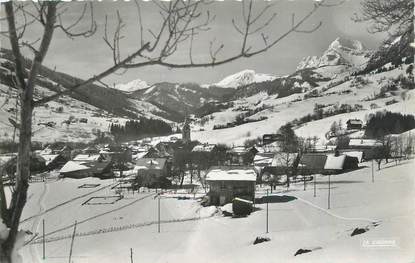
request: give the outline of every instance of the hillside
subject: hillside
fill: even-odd
[[[233,74],[214,84],[180,83],[161,82],[150,85],[139,79],[110,88],[97,85],[89,85],[84,88],[36,110],[35,125],[40,125],[40,131],[34,134],[34,140],[47,140],[45,130],[43,138],[41,129],[51,129],[43,124],[50,121],[60,124],[69,119],[90,118],[88,125],[80,124],[74,128],[56,128],[56,140],[82,140],[93,138],[92,131],[106,131],[111,123],[134,119],[141,116],[166,120],[176,125],[181,123],[187,115],[192,115],[196,118],[192,124],[193,134],[192,138],[202,141],[240,144],[249,139],[254,139],[263,134],[275,132],[283,124],[291,122],[302,136],[318,136],[324,144],[324,136],[332,122],[341,120],[344,124],[348,118],[356,117],[364,120],[369,113],[381,110],[400,111],[413,114],[414,84],[410,69],[414,64],[408,48],[397,56],[396,51],[398,45],[401,49],[409,45],[408,39],[404,36],[379,47],[377,51],[367,50],[360,41],[338,38],[329,44],[327,49],[320,57],[314,56],[302,59],[294,73],[279,77],[257,73],[252,70],[246,70]],[[11,73],[14,65],[10,60],[10,52],[2,48],[0,73],[1,77],[0,95],[1,115],[0,125],[4,128],[0,138],[9,140],[13,135],[13,128],[8,119],[14,116],[13,112],[15,92],[12,88]],[[80,79],[43,67],[38,81],[37,98],[80,82]],[[321,119],[312,119],[316,106],[322,113]],[[393,62],[383,63],[390,60],[390,53],[396,54]],[[26,67],[30,66],[30,61],[26,59]]]

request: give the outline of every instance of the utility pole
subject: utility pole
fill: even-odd
[[[266,233],[269,233],[269,227],[268,225],[269,221],[268,216],[269,218],[269,191],[267,188],[267,195],[266,210]]]
[[[159,194],[158,201],[158,233],[160,233],[160,196]]]
[[[133,250],[134,249],[130,248],[130,263],[133,263]]]
[[[328,209],[330,209],[330,194],[331,186],[330,177],[330,173],[328,176]]]
[[[314,197],[316,197],[316,176],[318,175],[314,175]]]
[[[42,243],[43,247],[43,260],[45,260],[45,221],[43,218],[42,222],[43,228],[42,227],[43,237]]]
[[[77,221],[75,221],[74,226],[74,228],[71,241],[70,251],[69,256],[69,261],[67,262],[71,263],[71,259],[72,255],[73,245],[76,232]]]
[[[303,176],[304,190],[305,192],[306,188],[306,180],[304,174]]]
[[[372,183],[374,183],[374,162],[372,158],[371,165],[371,171],[372,179]]]

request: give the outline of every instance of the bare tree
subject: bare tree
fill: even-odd
[[[140,4],[136,0],[135,5],[137,12],[139,42],[136,49],[127,55],[122,54],[120,43],[124,37],[123,32],[125,25],[120,12],[116,11],[116,20],[115,29],[111,33],[109,22],[105,18],[103,40],[112,54],[113,64],[105,70],[93,76],[70,87],[61,87],[52,95],[46,96],[36,100],[34,96],[34,91],[36,80],[53,38],[54,32],[58,29],[72,39],[79,37],[90,37],[96,33],[98,24],[95,20],[93,2],[83,3],[83,7],[78,17],[68,24],[64,22],[65,13],[77,4],[54,1],[26,2],[4,2],[5,17],[0,19],[7,22],[8,29],[0,33],[9,39],[15,65],[14,75],[20,95],[20,118],[17,174],[14,191],[8,206],[1,209],[3,221],[10,230],[6,240],[1,242],[0,262],[11,262],[11,257],[19,227],[20,218],[26,202],[29,183],[33,109],[55,99],[60,96],[69,94],[90,84],[100,82],[103,78],[115,73],[132,68],[140,68],[153,65],[157,65],[172,68],[210,67],[224,64],[243,58],[248,58],[265,52],[274,47],[283,39],[293,33],[310,33],[320,27],[321,23],[309,29],[300,28],[322,6],[331,6],[321,1],[315,1],[308,13],[297,19],[293,13],[290,27],[282,34],[273,36],[265,33],[265,29],[271,25],[277,16],[272,10],[274,3],[263,4],[262,8],[258,10],[254,6],[254,1],[241,1],[242,12],[241,19],[231,19],[232,25],[241,37],[240,48],[229,55],[222,55],[225,45],[213,39],[210,43],[208,53],[210,59],[203,61],[196,61],[193,57],[193,47],[199,33],[207,31],[214,17],[209,11],[208,6],[213,2],[176,0],[171,2],[152,1],[160,15],[160,24],[145,28]],[[27,41],[24,37],[26,30],[34,24],[41,26],[42,31],[39,38],[33,41]],[[175,63],[171,56],[177,51],[184,49],[188,51],[188,63]],[[33,55],[32,62],[27,64],[22,55],[22,48],[28,49]],[[253,45],[252,39],[262,39],[262,44]],[[89,25],[86,30],[80,29],[79,25],[85,25]]]
[[[413,29],[414,9],[414,0],[396,0],[392,1],[388,0],[363,0],[361,3],[361,15],[355,15],[354,20],[358,22],[369,22],[372,24],[369,28],[369,33],[388,32],[394,36],[399,36]]]

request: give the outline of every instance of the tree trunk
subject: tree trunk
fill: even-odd
[[[6,257],[6,262],[11,262],[11,257],[19,227],[20,218],[27,199],[27,191],[29,186],[30,168],[31,141],[32,129],[32,115],[33,109],[32,105],[33,89],[24,89],[21,99],[21,125],[19,137],[19,142],[17,162],[17,172],[15,190],[13,193],[9,210],[10,214],[8,220],[9,224],[7,225],[10,229],[9,234],[6,240],[2,245],[3,250]]]

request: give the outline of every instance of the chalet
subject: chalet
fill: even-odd
[[[112,163],[110,158],[106,157],[102,154],[78,154],[73,160],[68,162],[62,167],[60,171],[60,175],[64,177],[79,178],[91,177],[92,176],[101,178],[112,177],[111,166]]]
[[[40,154],[40,155],[45,161],[46,169],[50,171],[61,167],[68,161],[63,155],[59,154]]]
[[[346,122],[347,128],[348,130],[357,129],[361,130],[363,126],[363,122],[361,120],[357,119],[350,119]]]
[[[384,147],[382,143],[379,141],[375,139],[350,139],[349,144],[346,150],[343,151],[349,151],[347,152],[353,151],[357,151],[362,152],[362,161],[365,161],[374,159],[377,153],[380,148]]]
[[[301,157],[299,162],[298,169],[299,173],[304,175],[309,174],[323,173],[324,171],[324,167],[326,162],[327,156],[325,153],[304,153]]]
[[[140,168],[136,171],[138,171],[138,175],[148,174],[149,175],[157,177],[167,177],[168,175],[168,166],[167,159],[165,158],[142,158],[140,159],[135,161],[135,166]]]
[[[243,147],[245,146],[236,146],[238,147],[234,147],[228,151],[227,152],[227,158],[229,165],[249,165],[253,163],[254,157],[257,152],[258,154],[258,150],[254,147],[248,148]]]
[[[68,161],[60,170],[59,172],[62,177],[77,178],[83,178],[88,177],[93,175],[90,171],[89,167],[80,163],[72,161]]]
[[[324,167],[325,173],[338,173],[349,170],[356,169],[358,168],[358,158],[342,154],[328,154],[327,157]]]
[[[194,146],[192,150],[193,153],[212,153],[216,149],[216,145],[214,144],[201,144]]]
[[[348,156],[355,157],[357,158],[359,163],[361,163],[363,161],[365,156],[364,155],[363,151],[356,151],[345,149],[341,149],[343,150],[339,150],[340,155],[341,154],[344,154]]]
[[[142,179],[143,185],[150,187],[162,187],[166,181],[166,177],[169,176],[170,169],[166,158],[142,158],[135,161],[135,166],[134,170],[135,170],[138,177]]]
[[[112,162],[132,162],[132,150],[129,148],[124,147],[117,145],[115,146],[110,146],[103,151],[102,149],[100,152],[100,154],[102,154],[106,157],[111,159]]]
[[[94,145],[92,146],[90,146],[82,150],[82,153],[85,154],[98,154],[100,150]]]
[[[63,157],[64,159],[69,160],[71,159],[71,151],[74,149],[68,145],[67,145],[64,143],[55,143],[47,146],[47,147],[38,153],[41,155],[49,154],[54,155],[59,155]]]
[[[277,153],[273,155],[272,161],[270,165],[263,168],[261,173],[260,174],[261,176],[266,173],[279,176],[280,175],[286,175],[290,173],[291,169],[296,163],[298,155],[297,153],[281,152],[282,153]]]
[[[155,157],[164,158],[168,158],[174,155],[174,142],[169,141],[167,142],[162,141],[162,142],[157,143],[154,147],[158,152],[158,156],[154,156]],[[153,156],[148,156],[151,158]]]
[[[258,152],[254,157],[254,166],[257,173],[261,174],[262,170],[266,167],[271,165],[274,157],[274,153],[270,153],[266,152],[267,153],[262,152]]]
[[[253,201],[255,197],[256,174],[253,168],[249,167],[240,167],[226,166],[224,167],[212,167],[208,172],[206,176],[206,181],[209,186],[208,198],[211,205],[223,205],[231,202],[236,197],[238,197],[247,200]]]

